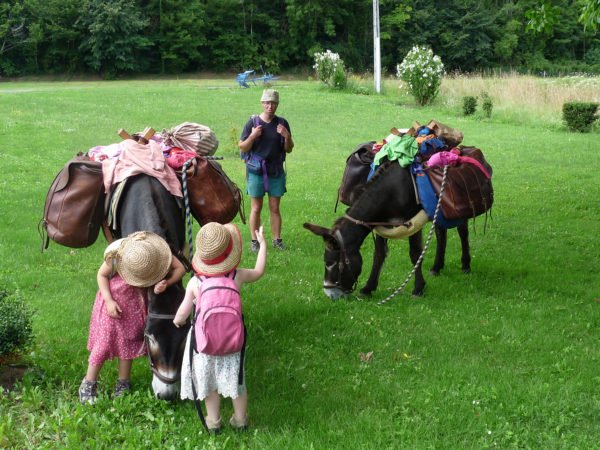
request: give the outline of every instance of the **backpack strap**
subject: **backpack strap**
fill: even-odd
[[[238,384],[242,386],[244,379],[244,364],[245,352],[247,336],[247,328],[245,324],[245,321],[243,313],[242,315],[242,320],[244,327],[244,339],[241,351],[240,352],[240,363],[238,375]]]
[[[195,404],[199,418],[207,433],[209,433],[205,418],[202,411],[201,404],[197,397],[197,392],[196,392],[194,376],[192,374],[191,381],[191,386]],[[190,341],[189,348],[189,356],[190,372],[192,372],[193,366],[193,349],[195,346],[195,336],[194,329],[192,324]]]

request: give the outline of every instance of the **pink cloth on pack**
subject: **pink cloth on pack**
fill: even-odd
[[[428,159],[427,164],[428,166],[437,165],[443,166],[448,165],[455,165],[459,163],[468,163],[472,164],[476,166],[483,172],[485,176],[490,180],[491,176],[481,164],[478,160],[470,157],[461,156],[453,150],[449,152],[445,151],[439,152],[434,154]]]
[[[90,159],[94,161],[101,162],[107,159],[112,159],[117,158],[120,154],[122,150],[121,143],[116,143],[105,146],[96,146],[88,150],[88,155]]]
[[[181,185],[175,173],[174,169],[166,163],[160,144],[152,140],[146,145],[141,144],[131,139],[127,139],[122,142],[122,151],[118,158],[109,160],[105,160],[102,164],[105,192],[109,192],[111,186],[129,177],[142,173],[147,174],[155,178],[173,195],[178,197],[182,197]]]

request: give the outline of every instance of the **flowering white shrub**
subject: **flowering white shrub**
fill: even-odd
[[[404,59],[401,64],[397,65],[397,69],[396,76],[404,81],[408,92],[414,96],[420,105],[424,105],[432,101],[438,93],[444,73],[444,66],[439,56],[433,54],[432,50],[425,46],[414,46]]]
[[[312,68],[315,70],[317,78],[329,86],[334,88],[343,89],[346,85],[347,78],[343,66],[343,60],[339,58],[339,54],[327,50],[326,52],[317,52],[314,54],[315,62]]]

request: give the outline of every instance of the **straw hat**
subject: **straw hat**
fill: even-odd
[[[165,278],[171,266],[172,260],[172,254],[168,244],[159,236],[151,232],[145,231],[139,231],[132,234],[125,238],[118,249],[116,257],[117,263],[117,270],[120,275],[127,284],[137,287],[150,287]]]
[[[124,239],[122,238],[114,241],[108,245],[104,252],[104,259],[107,264],[110,265],[112,264],[111,260],[116,257],[116,255]]]
[[[214,276],[218,276],[223,275],[233,270],[239,265],[241,258],[241,250],[242,244],[240,230],[233,224],[229,224],[223,225],[215,222],[211,222],[204,225],[197,234],[195,242],[196,247],[196,251],[192,260],[192,264],[196,272],[201,275]]]
[[[279,103],[279,93],[277,90],[271,89],[265,89],[262,94],[261,101],[262,102],[272,102]]]

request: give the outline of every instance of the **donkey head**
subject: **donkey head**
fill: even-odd
[[[340,228],[329,229],[316,225],[304,223],[303,226],[313,233],[323,238],[325,245],[324,259],[325,267],[325,274],[323,284],[325,294],[331,299],[335,299],[346,296],[353,291],[362,268],[362,258],[359,251],[359,246],[354,245],[350,246],[345,243],[343,234]]]
[[[172,321],[178,306],[183,299],[184,291],[180,283],[176,283],[168,288],[163,294],[155,295],[150,289],[148,313],[145,330],[145,338],[150,367],[153,374],[152,387],[157,398],[171,400],[177,397],[181,372],[181,363],[184,356],[185,339],[189,328],[189,324],[179,328],[175,327]]]

